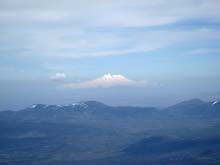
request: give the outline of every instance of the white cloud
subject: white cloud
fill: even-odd
[[[79,0],[81,1],[73,0],[46,0],[48,1],[40,0],[37,1],[29,0],[28,3],[24,0],[19,0],[19,2],[12,0],[0,0],[0,19],[4,20],[4,22],[13,22],[15,21],[31,23],[36,22],[45,22],[46,20],[54,22],[59,21],[72,23],[76,26],[81,27],[97,27],[101,26],[122,27],[132,27],[149,26],[162,25],[188,19],[203,18],[211,20],[219,21],[219,16],[220,12],[219,10],[220,0],[186,0],[182,1],[178,0],[156,0],[152,1],[146,0],[139,0],[134,2],[134,0],[92,0]]]
[[[0,47],[0,51],[5,51],[14,53],[16,50],[16,54],[20,55],[33,56],[41,58],[45,57],[54,58],[80,58],[85,57],[104,56],[123,55],[130,54],[145,53],[176,44],[185,43],[194,43],[204,41],[212,41],[219,40],[220,31],[216,29],[207,29],[179,30],[175,29],[167,30],[158,30],[134,31],[136,32],[129,31],[117,32],[113,31],[99,32],[92,31],[84,32],[83,31],[71,32],[69,28],[61,30],[62,29],[56,30],[44,30],[35,32],[31,32],[30,36],[26,31],[23,35],[21,30],[19,35],[12,33],[8,34],[3,33],[2,36],[4,42],[0,42],[2,43],[2,47]],[[22,42],[25,46],[25,50],[23,47]],[[17,41],[21,41],[18,43],[13,41]]]
[[[65,88],[79,89],[90,88],[99,88],[97,87],[106,88],[118,86],[125,86],[142,87],[146,87],[148,84],[144,81],[137,81],[131,80],[127,78],[122,75],[118,75],[106,74],[105,75],[99,78],[92,80],[84,82],[78,83],[69,83],[64,85]]]
[[[195,49],[185,52],[184,55],[193,55],[208,54],[220,54],[220,49],[212,49],[208,48],[210,49],[206,48],[202,48],[198,49]]]
[[[57,73],[55,74],[50,76],[49,79],[55,81],[60,81],[65,79],[66,77],[67,76],[63,73]]]
[[[0,54],[3,55],[7,53],[7,55],[15,54],[18,55],[36,56],[43,57],[75,58],[99,56],[105,56],[143,53],[152,51],[182,42],[193,42],[211,40],[219,38],[220,33],[219,29],[213,29],[205,31],[200,29],[164,29],[163,25],[175,23],[181,23],[181,21],[194,20],[201,20],[205,22],[219,23],[220,19],[219,0],[203,0],[199,1],[191,0],[180,1],[174,0],[156,0],[152,1],[146,0],[139,0],[134,2],[134,0],[82,0],[78,1],[74,0],[49,0],[45,1],[41,0],[36,1],[29,0],[28,3],[24,0],[17,2],[13,0],[0,0]],[[147,26],[151,28],[143,30]],[[107,32],[101,30],[107,28]]]

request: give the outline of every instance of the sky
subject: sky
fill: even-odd
[[[198,98],[209,101],[220,100],[220,0],[142,0],[64,0],[0,0],[0,110],[18,109],[38,103],[51,104],[65,104],[88,100],[96,100],[111,105],[153,106],[158,107],[165,107],[183,100]]]

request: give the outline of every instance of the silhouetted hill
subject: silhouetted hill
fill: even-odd
[[[220,135],[220,117],[219,113],[220,109],[219,101],[205,102],[198,99],[192,99],[161,110],[151,107],[113,106],[109,106],[96,101],[89,101],[74,103],[66,105],[54,105],[36,104],[18,111],[4,111],[0,112],[0,164],[11,164],[15,165],[20,164],[59,164],[90,165],[120,165],[124,164],[129,165],[141,165],[150,164],[155,165],[186,164],[190,165],[199,164],[209,165],[211,163],[216,164],[220,164],[220,143],[219,139]]]
[[[172,106],[168,107],[166,110],[170,112],[170,113],[182,115],[189,115],[206,116],[211,116],[220,115],[220,103],[217,101],[209,102],[205,102],[199,99],[190,99],[192,100],[184,101],[182,102]]]

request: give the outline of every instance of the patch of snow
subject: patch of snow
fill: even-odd
[[[36,106],[38,105],[34,104],[30,107],[32,108],[36,108]]]
[[[88,104],[87,106],[84,102],[80,102],[76,103],[70,104],[75,107],[78,106],[84,108],[88,108]]]
[[[70,105],[75,106],[79,104],[77,103],[74,103]]]
[[[219,101],[215,101],[211,104],[213,105],[217,104]]]
[[[30,108],[34,108],[33,109],[37,107],[39,104],[34,104],[30,106]],[[45,108],[49,107],[49,105],[42,105],[43,108]]]

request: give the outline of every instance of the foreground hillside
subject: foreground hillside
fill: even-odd
[[[89,165],[98,164],[102,165],[129,164],[208,164],[220,164],[220,104],[218,101],[206,102],[196,99],[182,102],[164,109],[158,109],[151,107],[142,108],[138,107],[113,107],[94,101],[76,103],[63,106],[59,105],[47,105],[39,104],[17,111],[4,111],[0,112],[0,164],[84,164]]]

